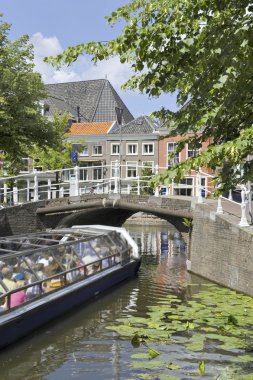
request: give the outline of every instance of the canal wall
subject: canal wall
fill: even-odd
[[[195,205],[195,207],[190,249],[191,271],[206,278],[225,286],[253,296],[253,232],[252,227],[238,227],[238,220],[235,216],[227,214],[221,215],[216,213],[206,204]]]

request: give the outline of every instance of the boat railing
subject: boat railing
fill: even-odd
[[[107,269],[119,264],[124,265],[130,261],[130,253],[131,249],[128,248],[122,252],[120,257],[118,252],[85,264],[76,266],[76,267],[66,270],[40,280],[32,282],[6,292],[0,296],[0,300],[5,299],[7,300],[6,305],[6,310],[0,313],[4,314],[11,309],[15,308],[11,306],[11,296],[15,293],[37,286],[38,286],[39,292],[35,294],[33,298],[26,300],[21,304],[14,307],[21,307],[29,303],[35,299],[39,297],[43,297],[54,291],[56,291],[62,288],[81,281],[84,279],[92,276]],[[79,273],[75,280],[68,280],[67,275],[75,272],[78,271]],[[56,286],[52,286],[51,280],[60,280]]]

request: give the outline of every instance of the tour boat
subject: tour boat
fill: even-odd
[[[136,274],[140,265],[140,259],[137,245],[125,229],[98,225],[82,225],[69,228],[61,228],[23,235],[4,237],[0,237],[0,348],[5,347],[51,320],[71,310],[76,306],[82,304],[96,296],[100,293]]]

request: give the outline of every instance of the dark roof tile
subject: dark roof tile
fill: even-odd
[[[45,101],[45,103],[51,105],[50,109],[54,104],[56,108],[64,112],[67,112],[77,118],[77,107],[80,106],[80,122],[91,122],[112,121],[116,119],[115,111],[115,107],[123,107],[123,117],[124,123],[127,123],[134,119],[132,115],[108,80],[104,79],[100,79],[98,80],[92,80],[76,82],[49,84],[45,85],[45,87],[49,97]]]

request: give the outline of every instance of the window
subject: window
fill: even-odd
[[[88,152],[88,148],[84,148],[83,150],[79,152],[79,155],[82,156],[88,156],[89,155]]]
[[[192,157],[196,157],[198,153],[198,149],[194,148],[192,144],[190,143],[188,143],[187,146],[187,156],[188,158]]]
[[[93,146],[93,155],[102,155],[103,152],[102,147],[101,145],[95,145],[97,146]]]
[[[168,157],[168,167],[169,167],[179,162],[179,153],[176,153],[172,158]],[[176,143],[174,142],[168,142],[167,149],[168,155],[169,155],[174,152],[176,147]]]
[[[180,184],[175,184],[174,189],[175,195],[191,196],[192,195],[193,187],[193,179],[189,177],[183,179],[178,183]]]
[[[136,144],[127,144],[127,154],[132,155],[137,155],[138,153],[138,145]]]
[[[112,144],[111,147],[111,154],[114,155],[119,155],[120,153],[120,144]]]
[[[128,178],[132,177],[133,178],[137,177],[137,164],[138,166],[137,162],[127,162],[126,164],[127,172],[127,176]]]
[[[20,169],[21,172],[28,172],[29,170],[29,160],[31,159],[27,158],[22,158],[22,167]],[[1,166],[3,165],[3,161],[0,162],[2,162]]]
[[[150,171],[151,174],[154,173],[154,162],[152,161],[143,161],[142,164],[143,169],[141,170],[145,170]]]
[[[81,181],[85,181],[88,180],[88,170],[85,168],[80,167],[79,176]]]
[[[103,175],[102,172],[102,168],[94,168],[93,171],[93,180],[100,180],[104,177],[101,176]]]
[[[150,144],[145,143],[143,144],[142,145],[142,154],[145,155],[153,155],[154,153],[154,143],[148,143]]]

